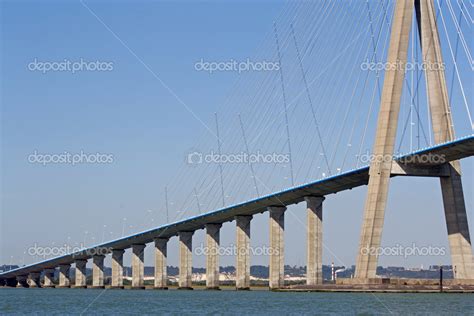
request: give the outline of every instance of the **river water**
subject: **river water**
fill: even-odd
[[[305,293],[273,292],[261,290],[251,291],[210,291],[198,290],[190,291],[120,290],[72,289],[28,289],[0,288],[0,314],[46,314],[50,315],[79,314],[126,314],[130,315],[143,314],[157,314],[180,315],[184,314],[229,315],[243,314],[252,315],[295,315],[346,314],[369,315],[379,314],[396,315],[418,314],[423,315],[474,315],[474,294],[396,294],[380,293],[376,294],[366,293]]]

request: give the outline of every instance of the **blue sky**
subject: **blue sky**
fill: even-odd
[[[289,5],[281,1],[227,1],[223,2],[93,1],[48,1],[41,3],[22,1],[3,1],[1,5],[1,34],[2,172],[1,263],[31,263],[36,259],[23,253],[36,244],[43,246],[98,242],[148,228],[166,223],[164,188],[170,186],[169,218],[178,218],[196,214],[195,208],[185,213],[177,207],[187,195],[184,186],[199,179],[199,170],[185,164],[187,153],[215,148],[214,112],[218,112],[225,150],[232,152],[234,147],[226,147],[226,137],[239,133],[237,122],[226,119],[241,110],[245,123],[253,123],[252,111],[241,104],[250,98],[252,90],[232,97],[232,91],[239,91],[240,80],[248,76],[256,82],[259,77],[235,72],[206,73],[195,70],[196,61],[244,61],[259,53],[259,47],[273,41],[273,24]],[[394,244],[448,247],[439,184],[436,179],[404,179],[392,180],[383,241],[386,246]],[[366,187],[329,196],[325,203],[324,241],[325,245],[324,262],[351,265],[355,262]],[[290,215],[286,217],[286,264],[305,264],[304,204],[289,208]],[[28,156],[35,153],[97,153],[113,155],[113,164],[57,164],[44,166],[28,162]],[[36,59],[44,62],[77,61],[98,61],[112,64],[112,71],[50,72],[29,71],[27,66]],[[415,266],[450,262],[448,257],[412,257],[405,259],[401,257],[383,257],[380,264]],[[305,133],[315,133],[297,122],[310,115],[300,107],[290,122],[295,151],[305,147]],[[252,246],[268,245],[268,214],[255,216],[252,226]],[[473,216],[473,159],[463,160],[465,195],[471,224]],[[275,143],[260,143],[256,137],[254,149],[285,151],[283,125],[275,126]],[[463,108],[455,107],[458,136],[469,135]],[[238,202],[251,196],[231,190],[233,167],[226,167],[230,200]],[[222,245],[234,244],[235,223],[226,223],[222,230]],[[314,49],[320,51],[345,34],[343,29],[339,34],[322,34],[325,44]],[[270,189],[289,186],[287,175],[276,180],[272,178],[267,184]],[[177,265],[177,242],[173,239],[169,245],[169,264]],[[303,84],[298,81],[287,88],[289,97]],[[195,233],[195,246],[204,242],[204,231]],[[267,264],[267,257],[253,257],[252,264]],[[146,253],[146,265],[152,265],[152,250],[150,245]],[[221,258],[221,265],[234,264],[234,257]],[[472,73],[466,68],[463,73],[472,88]],[[195,255],[195,266],[204,266],[204,258]],[[323,110],[328,106],[322,99],[314,98]],[[249,139],[260,132],[249,128]],[[267,57],[274,62],[276,54],[274,50]],[[303,31],[304,19],[295,28]],[[296,53],[286,52],[283,58],[289,58]],[[402,109],[401,122],[406,116],[406,111]],[[301,159],[304,170],[308,163]],[[341,79],[348,73],[343,69]]]

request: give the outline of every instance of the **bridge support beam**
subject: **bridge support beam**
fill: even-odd
[[[268,208],[270,216],[270,251],[269,284],[270,289],[276,289],[284,286],[284,213],[286,210],[286,206],[273,206]]]
[[[25,288],[29,287],[28,282],[27,283],[28,276],[26,275],[21,275],[16,277],[17,283],[16,287],[21,288]]]
[[[59,265],[59,288],[66,288],[70,287],[70,264],[63,264]]]
[[[93,258],[93,270],[92,287],[95,288],[104,288],[104,260],[105,256],[103,255],[94,255]]]
[[[186,231],[182,231],[184,232],[179,232],[179,260],[180,264],[179,271],[179,289],[192,289],[192,237],[195,232]]]
[[[236,290],[250,290],[250,234],[251,222],[252,216],[236,216],[236,242],[237,246],[236,263]]]
[[[87,278],[86,271],[87,259],[79,259],[75,260],[75,288],[86,288],[87,284]]]
[[[453,269],[455,279],[474,279],[474,263],[466,210],[461,179],[461,169],[459,161],[453,161],[448,164],[449,170],[449,176],[440,178],[442,195]],[[435,142],[440,143],[454,140],[454,127],[450,108],[449,99],[444,70],[433,67],[427,67],[425,73],[427,85],[427,92]],[[433,0],[416,0],[415,5],[421,42],[423,60],[425,65],[442,65],[443,61],[436,19],[436,13]]]
[[[154,243],[155,241],[155,272],[154,289],[168,289],[167,272],[167,248],[168,238],[155,238]]]
[[[112,252],[112,269],[111,288],[118,289],[122,289],[124,288],[123,283],[123,256],[125,251],[122,249],[113,249]]]
[[[307,266],[306,285],[317,285],[323,283],[322,264],[323,242],[322,243],[323,231],[322,223],[323,217],[323,205],[324,197],[318,197],[310,196],[305,198],[307,206]]]
[[[219,257],[220,235],[220,229],[222,226],[222,224],[206,224],[206,230],[207,234],[206,239],[207,252],[206,257],[206,289],[219,289]]]
[[[364,213],[363,225],[360,238],[358,258],[357,257],[355,277],[365,279],[375,277],[378,257],[374,252],[366,250],[376,249],[380,246],[392,163],[386,159],[377,159],[381,157],[392,157],[393,153],[399,114],[400,104],[405,73],[404,67],[395,67],[385,71],[385,75],[373,152],[375,160],[370,164],[368,190]],[[405,66],[407,61],[408,45],[412,22],[414,5],[413,1],[397,1],[394,10],[389,49],[387,63],[392,65],[399,64]]]
[[[142,244],[133,244],[132,247],[132,289],[145,289],[144,282],[144,250],[146,245]]]
[[[37,288],[41,287],[40,278],[40,272],[30,272],[28,276],[28,283],[30,288]]]
[[[55,287],[54,282],[54,277],[55,269],[53,268],[46,268],[48,269],[44,269],[43,274],[44,274],[44,278],[43,287],[46,288],[53,288]]]

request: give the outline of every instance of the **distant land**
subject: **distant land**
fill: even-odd
[[[438,279],[440,274],[440,266],[436,265],[431,265],[428,269],[397,267],[392,266],[386,267],[379,266],[377,269],[377,275],[381,277],[394,278]],[[304,281],[306,273],[306,266],[295,266],[285,265],[285,280],[296,283]],[[269,266],[253,265],[250,270],[252,280],[256,282],[260,281],[264,282],[268,280],[269,272]],[[235,266],[220,266],[221,281],[227,281],[231,282],[235,280]],[[337,278],[350,278],[354,275],[355,267],[354,265],[350,267],[334,266],[334,270],[337,272]],[[193,282],[205,281],[206,268],[193,268]],[[179,268],[174,266],[167,266],[167,272],[171,283],[173,283],[179,275]],[[449,265],[443,265],[443,278],[448,279],[453,279],[452,267]],[[332,267],[328,265],[323,265],[323,278],[327,281],[331,280],[331,273]],[[145,279],[153,278],[154,274],[154,267],[145,266]],[[1,265],[0,272],[18,268],[20,266],[14,265]],[[131,278],[132,272],[131,267],[124,267],[124,279]],[[107,277],[111,277],[111,267],[105,267],[104,272],[106,279],[106,283],[108,282]],[[87,275],[92,277],[92,269],[87,269]],[[74,268],[72,268],[70,273],[74,273]],[[58,271],[55,272],[57,277]]]

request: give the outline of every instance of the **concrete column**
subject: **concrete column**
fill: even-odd
[[[219,289],[219,253],[220,237],[220,229],[222,226],[222,224],[206,224],[206,230],[207,234],[206,239],[207,252],[206,261],[206,289]]]
[[[443,200],[452,264],[456,271],[454,277],[458,279],[474,279],[474,260],[472,250],[466,209],[461,179],[461,167],[459,161],[453,161],[448,164],[451,176],[440,178]],[[454,128],[444,70],[439,68],[428,67],[425,71],[428,98],[435,142],[442,143],[454,140]],[[416,0],[417,17],[420,34],[423,60],[426,65],[443,65],[443,60],[436,19],[436,12],[432,0]]]
[[[179,251],[180,262],[179,273],[179,289],[192,289],[192,237],[195,232],[179,232],[179,242],[180,246]]]
[[[28,282],[27,283],[28,276],[26,275],[16,276],[17,283],[16,287],[20,288],[25,287],[29,287]]]
[[[132,289],[145,289],[144,282],[144,250],[146,245],[142,244],[133,244],[132,247]]]
[[[236,245],[237,249],[236,262],[236,290],[250,290],[250,234],[251,222],[252,216],[236,216]]]
[[[168,238],[156,238],[155,241],[155,281],[154,285],[155,289],[168,289],[167,272],[167,248]]]
[[[93,258],[92,285],[93,288],[104,288],[104,260],[105,256],[103,255],[94,255]]]
[[[86,288],[87,284],[86,270],[87,260],[88,259],[77,259],[79,260],[75,260],[75,288]]]
[[[322,230],[323,232],[322,223],[323,215],[322,213],[323,209],[322,205],[325,198],[323,197],[316,197],[310,196],[305,198],[307,206],[307,268],[306,285],[315,285],[323,283],[322,266],[322,253],[323,248],[322,237],[323,237]]]
[[[29,274],[28,279],[28,283],[30,288],[36,288],[41,287],[40,278],[40,272],[33,272]]]
[[[123,258],[124,250],[122,249],[113,249],[112,254],[112,271],[111,288],[114,288],[123,289]]]
[[[363,279],[375,277],[378,258],[376,254],[367,250],[376,249],[380,246],[392,163],[389,159],[379,159],[393,156],[403,84],[405,75],[404,67],[407,62],[408,45],[412,22],[414,5],[413,1],[396,1],[393,16],[390,42],[387,59],[387,63],[393,65],[402,65],[403,67],[395,67],[386,70],[384,80],[373,153],[376,158],[370,165],[368,189],[358,253],[355,276]]]
[[[70,287],[70,264],[63,264],[59,265],[59,288],[66,288]]]
[[[270,251],[269,284],[270,289],[280,288],[284,286],[284,212],[286,211],[286,207],[282,206],[273,206],[268,208],[270,219]]]
[[[44,272],[44,282],[43,287],[46,288],[50,288],[55,287],[54,282],[54,277],[55,269],[53,268],[46,268],[48,269],[44,269],[43,274]]]

